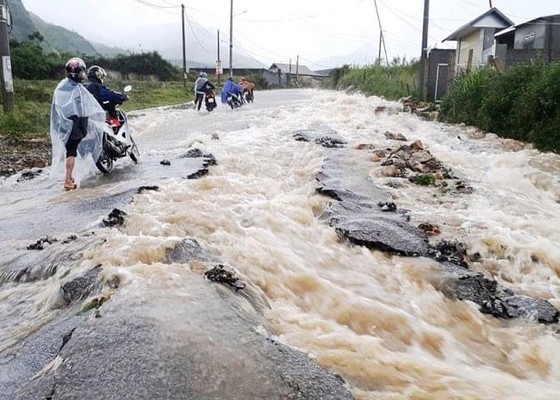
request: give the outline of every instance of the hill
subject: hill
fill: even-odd
[[[49,48],[59,52],[79,55],[96,56],[100,54],[94,46],[87,40],[77,33],[62,27],[45,22],[39,17],[32,13],[28,13],[37,29],[43,36],[46,44]]]
[[[128,54],[139,51],[144,52],[157,51],[164,59],[169,60],[175,64],[182,65],[182,33],[180,24],[146,25],[128,34],[117,35],[112,41],[111,46],[91,41],[75,31],[45,21],[39,16],[27,11],[21,0],[10,0],[10,7],[13,23],[10,39],[20,41],[28,40],[28,36],[38,31],[44,38],[43,47],[48,51],[81,55],[110,57],[120,54]],[[187,65],[192,68],[203,67],[209,68],[214,67],[217,56],[217,34],[192,20],[187,24],[186,41]],[[261,68],[266,67],[263,63],[253,57],[239,46],[234,45],[233,50],[234,68]],[[224,34],[220,43],[220,53],[224,69],[229,63],[229,39]]]

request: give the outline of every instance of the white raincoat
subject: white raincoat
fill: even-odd
[[[52,145],[52,160],[51,173],[63,175],[66,155],[65,145],[70,136],[74,122],[69,117],[87,118],[87,135],[79,144],[75,167],[75,179],[79,182],[87,175],[95,169],[95,162],[101,153],[106,114],[92,94],[81,84],[67,78],[59,83],[54,92],[51,110],[50,132]]]

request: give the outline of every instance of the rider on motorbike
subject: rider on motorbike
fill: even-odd
[[[228,96],[231,95],[234,102],[238,102],[240,106],[243,102],[243,90],[241,86],[233,82],[233,77],[229,76],[222,89],[221,96],[221,102],[227,105],[228,101]]]
[[[104,80],[107,76],[105,71],[101,66],[94,65],[89,68],[87,77],[88,81],[85,85],[89,92],[93,94],[104,110],[108,111],[109,117],[109,122],[111,126],[119,126],[120,124],[116,110],[116,106],[121,104],[128,99],[127,95],[119,93],[109,89],[103,85]]]

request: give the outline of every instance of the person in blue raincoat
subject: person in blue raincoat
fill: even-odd
[[[229,94],[231,94],[236,97],[240,104],[241,102],[243,92],[243,88],[239,85],[233,82],[233,77],[228,77],[222,89],[221,96],[221,102],[227,105],[227,98]]]

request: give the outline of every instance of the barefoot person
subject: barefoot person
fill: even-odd
[[[86,77],[86,66],[83,60],[79,58],[72,58],[65,64],[66,78],[60,82],[54,92],[51,110],[51,126],[50,130],[53,149],[53,157],[52,168],[56,168],[57,164],[64,158],[65,174],[64,189],[68,191],[77,188],[74,177],[76,159],[79,155],[84,159],[90,154],[94,162],[99,155],[102,143],[105,112],[93,96],[81,83]]]

